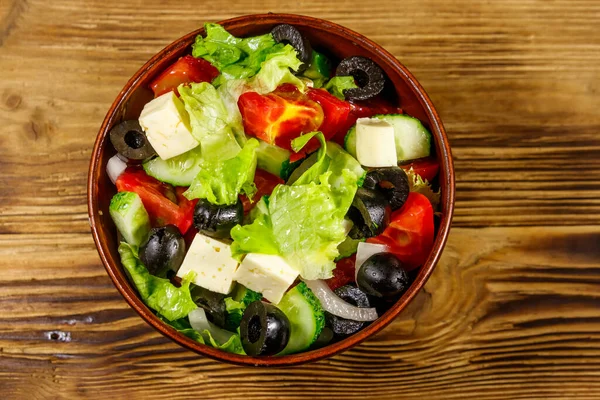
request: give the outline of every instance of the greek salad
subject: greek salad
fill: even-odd
[[[117,190],[108,207],[120,237],[119,252],[124,270],[145,304],[164,322],[195,341],[229,352],[254,356],[269,356],[291,354],[317,348],[353,335],[375,320],[408,289],[415,270],[425,263],[434,242],[434,216],[441,194],[434,188],[439,166],[432,152],[432,136],[425,126],[385,98],[387,77],[382,68],[369,58],[356,55],[336,61],[325,49],[315,48],[297,28],[283,23],[264,35],[242,38],[233,36],[218,24],[205,24],[206,36],[197,36],[190,55],[183,56],[159,74],[149,85],[154,94],[137,119],[125,121],[113,127],[109,136],[117,154],[108,161],[107,171]]]

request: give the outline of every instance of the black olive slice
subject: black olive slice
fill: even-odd
[[[325,316],[327,325],[333,332],[336,338],[344,338],[357,332],[364,327],[368,323],[359,321],[355,321],[339,317],[325,311]],[[360,289],[352,285],[346,285],[338,288],[334,291],[336,295],[345,301],[357,307],[371,307],[367,294]]]
[[[289,44],[297,51],[299,60],[303,63],[295,73],[300,73],[307,69],[312,59],[312,48],[310,42],[295,27],[288,24],[281,24],[274,27],[271,32],[275,41],[279,43]]]
[[[376,236],[383,232],[389,223],[391,213],[391,209],[389,204],[385,197],[378,191],[361,187],[356,192],[352,205],[349,210],[347,215],[354,224],[348,235],[353,239],[361,239]]]
[[[396,210],[402,207],[406,201],[410,192],[410,188],[407,175],[403,169],[398,167],[385,167],[371,170],[366,175],[364,180],[363,187],[370,189],[379,190],[389,201],[392,211]]]
[[[207,317],[210,321],[221,328],[225,328],[226,325],[227,315],[226,305],[224,300],[227,296],[223,294],[214,292],[202,287],[193,285],[193,286],[190,292],[192,300],[200,307],[206,311]]]
[[[140,247],[140,259],[151,274],[164,278],[169,270],[177,272],[184,259],[186,249],[185,242],[178,228],[174,225],[165,225],[167,226],[151,229],[148,240]]]
[[[202,233],[213,238],[222,239],[230,236],[230,230],[236,225],[242,223],[243,215],[243,207],[242,202],[238,199],[237,203],[232,205],[217,205],[211,204],[207,199],[199,199],[194,211],[194,215],[193,222],[195,227]]]
[[[385,76],[383,70],[374,62],[368,58],[360,56],[352,56],[342,60],[337,67],[335,76],[353,76],[356,84],[359,88],[345,89],[343,92],[346,100],[365,100],[373,97],[379,94],[383,90],[385,82]]]
[[[125,121],[113,127],[110,132],[110,140],[117,152],[128,159],[133,160],[145,160],[157,154],[152,147],[138,121],[136,120],[128,120],[130,121]]]
[[[240,335],[242,342],[242,346],[247,354],[253,356],[260,356],[273,355],[282,351],[286,346],[289,340],[290,334],[290,323],[286,315],[274,305],[260,301],[256,301],[248,305],[243,314],[240,326]]]
[[[359,288],[367,294],[380,298],[394,298],[399,296],[409,287],[409,277],[403,266],[402,262],[393,254],[384,252],[375,254],[370,257],[361,265],[357,274],[357,283]]]

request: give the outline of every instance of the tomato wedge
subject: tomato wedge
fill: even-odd
[[[344,134],[348,131],[347,123],[351,107],[350,103],[339,99],[323,89],[314,89],[310,88],[307,93],[307,97],[317,103],[322,107],[324,114],[324,118],[318,130],[322,132],[326,140],[329,140],[338,134]],[[299,153],[293,153],[290,158],[290,162],[294,162],[302,158],[307,154],[319,148],[319,141],[313,138]]]
[[[219,75],[219,71],[209,62],[203,59],[192,57],[190,54],[180,58],[173,64],[164,71],[150,83],[150,87],[153,91],[156,97],[176,89],[181,84],[185,84],[193,82],[211,82]]]
[[[434,214],[432,206],[429,200],[424,195],[411,191],[405,204],[399,209],[392,213],[391,217],[391,221],[383,233],[378,236],[367,239],[367,242],[372,243],[384,244],[407,266],[407,270],[412,270],[422,265],[427,259],[433,247],[434,235]]]
[[[286,182],[279,177],[257,168],[255,172],[254,181],[257,191],[253,198],[253,200],[251,203],[246,195],[240,195],[241,200],[244,208],[244,213],[248,212],[254,207],[261,197],[266,195],[270,195],[275,187],[279,184],[283,184]]]
[[[340,260],[336,263],[336,267],[333,272],[334,276],[326,280],[325,281],[329,287],[333,290],[355,281],[355,270],[356,254],[351,256]]]
[[[152,226],[162,226],[170,224],[176,225],[184,235],[192,224],[194,208],[198,200],[188,200],[182,195],[186,188],[182,187],[178,187],[174,188],[170,185],[161,182],[152,177],[148,176],[142,169],[133,167],[128,167],[119,177],[116,182],[117,190],[134,192],[139,195],[151,220]]]
[[[248,92],[241,95],[238,101],[238,106],[242,116],[245,133],[281,147],[291,150],[291,141],[302,134],[316,130],[321,124],[324,117],[322,107],[316,102],[309,99],[297,91],[293,91],[286,85],[282,89],[265,95],[261,95],[255,92]]]
[[[415,173],[419,175],[424,179],[430,182],[437,176],[439,169],[439,164],[437,160],[433,157],[427,157],[415,160],[407,164],[401,165],[400,167],[407,171],[412,167]]]

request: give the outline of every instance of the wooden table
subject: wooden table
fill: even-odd
[[[223,2],[147,1],[1,0],[0,7],[0,395],[3,399],[130,398],[271,399],[275,398],[414,399],[599,399],[600,387],[600,2],[593,0],[531,1],[405,0],[401,2],[344,0],[288,2],[239,0]],[[450,137],[456,164],[457,198],[454,226],[442,260],[425,288],[400,318],[377,336],[349,352],[315,364],[286,369],[252,369],[221,364],[184,350],[153,331],[126,305],[104,271],[90,235],[86,204],[86,176],[91,148],[104,114],[126,81],[156,51],[205,22],[265,11],[307,14],[335,21],[370,37],[394,53],[420,80],[439,110]]]

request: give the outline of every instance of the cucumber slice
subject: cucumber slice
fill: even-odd
[[[133,192],[118,192],[111,200],[109,207],[110,214],[118,230],[128,244],[138,246],[138,247],[147,240],[151,228],[149,217],[138,194]]]
[[[385,115],[377,115],[371,118],[381,119],[392,125],[394,129],[396,149],[398,162],[402,162],[429,156],[431,152],[431,134],[418,119],[405,114],[389,114]],[[348,132],[345,138],[344,148],[356,158],[356,128],[354,125]]]
[[[201,156],[200,146],[178,156],[165,160],[158,157],[144,163],[143,168],[147,174],[161,181],[177,186],[190,186],[195,177],[197,176],[201,168],[202,157]]]
[[[353,125],[349,130],[344,139],[344,146],[345,150],[355,158],[357,158],[356,149],[356,125]]]
[[[324,326],[325,320],[323,311],[320,302],[303,281],[287,292],[277,306],[288,318],[291,326],[289,342],[280,355],[296,353],[307,349],[313,343],[317,340]]]
[[[289,164],[290,152],[287,150],[260,140],[259,141],[259,145],[256,150],[257,158],[257,167],[282,178],[285,179],[284,174],[286,165]]]

